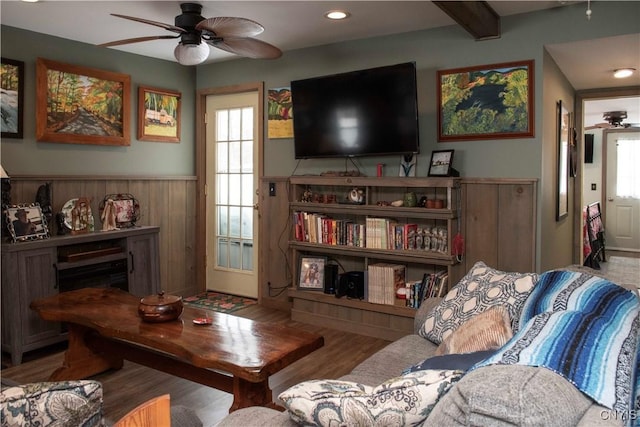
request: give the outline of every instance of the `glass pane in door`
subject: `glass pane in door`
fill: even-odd
[[[254,180],[253,161],[253,123],[254,111],[253,107],[216,110],[216,151],[217,155],[216,166],[216,201],[217,223],[215,228],[218,253],[216,257],[217,268],[234,270],[253,271],[253,258],[252,254],[253,242],[253,184]]]

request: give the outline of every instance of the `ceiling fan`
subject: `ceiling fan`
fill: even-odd
[[[181,38],[173,54],[181,65],[196,65],[205,61],[209,54],[209,45],[234,54],[255,59],[276,59],[282,55],[282,51],[276,47],[253,37],[263,32],[264,28],[261,24],[245,18],[233,17],[221,17],[205,18],[201,16],[202,5],[195,3],[181,3],[182,14],[176,16],[174,25],[167,24],[150,20],[118,14],[111,14],[114,16],[160,27],[178,34],[176,35],[163,35],[132,38],[105,43],[98,46],[106,47],[162,39],[172,39]]]
[[[640,127],[640,124],[634,123],[623,123],[623,120],[627,118],[627,111],[611,111],[603,113],[603,118],[605,122],[596,124],[591,126],[585,127],[585,130],[589,130],[601,128],[604,129],[627,128],[633,128]]]

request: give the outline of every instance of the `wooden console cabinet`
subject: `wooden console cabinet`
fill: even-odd
[[[2,300],[2,350],[11,353],[12,364],[20,364],[24,352],[65,340],[66,336],[60,323],[43,321],[29,308],[31,301],[47,297],[77,287],[99,287],[116,286],[140,297],[158,293],[160,281],[158,247],[159,227],[146,226],[103,232],[96,232],[76,235],[54,236],[48,239],[8,244],[2,244],[2,269],[1,278]]]
[[[396,339],[412,331],[415,309],[402,306],[402,300],[398,300],[396,305],[377,304],[355,299],[340,298],[315,290],[299,289],[299,260],[304,256],[323,256],[340,264],[340,272],[353,271],[366,271],[369,264],[388,262],[406,265],[406,280],[419,280],[424,273],[447,272],[449,286],[456,283],[466,272],[453,254],[451,242],[461,226],[462,199],[460,178],[393,178],[296,176],[290,178],[290,215],[295,216],[291,221],[291,233],[290,244],[293,285],[289,290],[289,296],[292,300],[292,320],[321,325],[391,340]],[[365,225],[367,218],[379,218],[392,220],[398,224],[415,224],[419,227],[436,227],[446,231],[448,238],[448,248],[444,251],[395,249],[366,247],[340,243],[322,243],[297,236],[295,220],[301,212],[309,217],[313,214]],[[439,208],[392,206],[387,203],[404,199],[406,193],[415,193],[416,199],[438,200]],[[363,199],[361,204],[350,204],[348,196],[354,188],[362,191]]]

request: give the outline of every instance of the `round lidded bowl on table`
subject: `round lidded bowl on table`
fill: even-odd
[[[148,322],[162,322],[174,320],[181,316],[183,309],[182,296],[165,295],[164,291],[162,291],[156,295],[151,295],[141,299],[138,308],[138,313],[142,320]]]

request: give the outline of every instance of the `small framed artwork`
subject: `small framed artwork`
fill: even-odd
[[[5,207],[4,212],[4,216],[7,222],[7,228],[13,242],[19,242],[32,240],[49,238],[49,232],[46,220],[39,205],[40,204],[29,204],[13,205]]]
[[[108,205],[112,210],[114,225],[118,228],[129,228],[134,227],[140,216],[140,206],[138,201],[133,195],[126,193],[120,194],[110,194],[106,195],[99,205],[100,218],[105,222],[105,209]]]
[[[138,139],[144,141],[169,142],[180,142],[180,130],[181,120],[180,116],[181,106],[181,93],[179,92],[162,89],[140,86],[138,93]]]
[[[291,89],[287,87],[268,89],[268,138],[272,139],[285,138],[293,138],[293,119],[292,104]]]
[[[452,164],[453,160],[454,150],[435,150],[437,151],[432,151],[430,164],[429,169],[428,176],[433,177],[447,177],[452,175]]]
[[[443,142],[450,141],[519,138],[534,137],[534,60],[521,61],[443,70],[437,71],[438,121],[438,141]]]
[[[125,146],[130,146],[130,79],[129,75],[58,62],[37,57],[36,64],[36,133],[37,141],[64,143]]]
[[[0,100],[2,105],[1,130],[1,134],[2,138],[23,138],[24,104],[24,62],[8,59],[3,57],[1,60],[1,69],[0,76],[1,90]]]
[[[300,257],[299,270],[300,273],[299,278],[298,288],[306,290],[323,290],[324,286],[324,280],[325,266],[327,261],[327,257],[305,257]]]
[[[570,127],[570,113],[560,99],[556,104],[557,114],[557,186],[556,197],[557,201],[556,210],[556,221],[559,221],[568,215],[568,203],[569,199],[568,194],[569,163]]]

